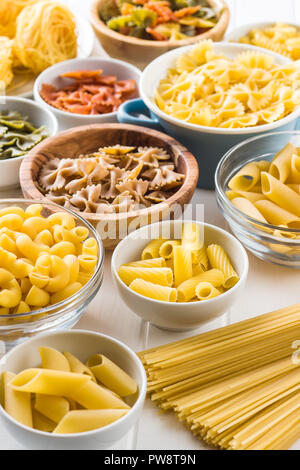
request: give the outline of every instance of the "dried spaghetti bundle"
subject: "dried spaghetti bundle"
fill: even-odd
[[[210,444],[219,448],[234,450],[261,450],[288,449],[300,436],[300,365],[297,359],[299,355],[293,354],[300,338],[300,303],[293,306],[206,333],[142,352],[139,355],[144,364],[148,377],[148,389],[154,402],[163,409],[175,412],[179,420],[186,424],[193,434]]]
[[[14,49],[17,58],[23,66],[37,73],[54,64],[62,61],[76,57],[77,49],[76,23],[73,15],[69,9],[60,3],[46,0],[34,4],[23,9],[17,19],[17,24]]]
[[[18,16],[24,8],[35,3],[40,0],[0,0],[0,35],[6,36],[12,39],[15,35],[16,29],[16,22]]]

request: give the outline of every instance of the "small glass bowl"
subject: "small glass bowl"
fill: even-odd
[[[47,216],[54,212],[66,212],[72,215],[75,220],[77,226],[83,226],[88,228],[90,232],[89,236],[94,238],[97,242],[99,257],[93,276],[80,290],[70,297],[59,303],[37,310],[23,314],[18,314],[0,315],[0,352],[6,352],[10,349],[28,338],[40,333],[70,328],[76,324],[88,305],[96,295],[102,283],[103,275],[104,248],[100,237],[91,224],[78,214],[70,210],[53,203],[42,203],[43,208],[42,215]],[[41,204],[41,201],[30,200],[26,199],[0,199],[0,209],[13,206],[18,206],[25,210],[29,205],[36,204]]]
[[[300,148],[300,131],[280,131],[266,134],[248,139],[233,147],[226,153],[219,163],[215,174],[216,196],[218,205],[223,215],[227,221],[233,233],[242,243],[246,248],[259,258],[266,261],[280,265],[300,269],[300,229],[288,228],[262,223],[246,215],[235,207],[227,197],[228,183],[233,176],[246,164],[250,162],[260,161],[262,159],[271,161],[276,153],[282,149],[289,142]],[[285,236],[278,236],[274,235],[275,230],[279,234],[283,232]]]

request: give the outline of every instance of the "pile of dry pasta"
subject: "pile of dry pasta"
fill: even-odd
[[[92,355],[85,365],[80,359],[69,352],[61,352],[53,348],[44,346],[39,348],[41,360],[41,367],[26,369],[16,374],[9,372],[3,372],[2,377],[3,396],[1,400],[5,411],[16,420],[25,426],[54,434],[79,433],[101,428],[114,422],[121,418],[130,410],[130,406],[126,403],[126,399],[133,396],[139,390],[136,382],[121,368],[107,357],[101,354]]]
[[[77,56],[77,38],[75,17],[69,9],[61,3],[50,0],[1,0],[0,5],[0,89],[4,89],[10,86],[15,75],[24,77],[24,70],[34,75],[54,64]]]
[[[275,229],[261,226],[262,230],[273,231],[273,235],[282,238],[286,237],[294,239],[300,238],[297,230],[300,230],[300,158],[299,149],[295,147],[292,143],[289,143],[276,154],[271,162],[266,160],[254,161],[249,162],[244,166],[232,177],[228,183],[229,190],[226,191],[227,197],[236,208],[248,216],[264,224],[270,224],[278,227]],[[286,229],[295,229],[295,233],[284,230]],[[288,252],[290,248],[285,249]]]
[[[275,23],[274,25],[264,28],[254,28],[241,38],[239,42],[265,48],[294,60],[300,59],[300,29],[293,25],[282,23]]]
[[[148,391],[153,401],[164,410],[170,410],[176,413],[177,418],[187,426],[195,436],[218,448],[234,450],[281,450],[289,448],[300,436],[300,368],[299,359],[294,349],[298,343],[300,331],[300,303],[292,306],[206,333],[139,353],[147,372],[148,380]]]
[[[155,100],[158,107],[167,114],[176,119],[197,125],[222,128],[241,128],[262,125],[274,122],[292,113],[300,103],[299,79],[300,75],[300,62],[296,61],[286,65],[278,65],[270,55],[250,50],[241,53],[232,59],[224,55],[217,54],[213,47],[212,41],[201,41],[176,59],[175,65],[168,70],[166,77],[161,80],[155,92]]]

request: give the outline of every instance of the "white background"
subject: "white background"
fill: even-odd
[[[105,278],[101,290],[93,301],[76,327],[86,329],[96,330],[118,338],[137,351],[149,347],[175,340],[183,336],[178,334],[164,332],[143,322],[123,305],[113,287],[110,274],[110,255],[107,254],[105,264]],[[234,306],[227,316],[206,326],[199,331],[214,328],[292,304],[300,301],[300,272],[279,267],[265,263],[249,255],[250,261],[250,269],[246,292],[240,302]],[[147,400],[143,414],[138,427],[129,436],[116,446],[116,448],[161,449],[206,449],[203,445],[197,440],[179,423],[170,415],[162,414]],[[300,23],[300,0],[227,0],[231,10],[230,29],[245,23],[264,21],[280,21]],[[227,227],[216,206],[214,193],[211,191],[197,190],[192,202],[205,204],[205,221],[223,227]],[[0,422],[0,449],[20,449],[19,445],[8,435]],[[91,0],[67,0],[68,4],[84,15],[88,17]],[[14,191],[0,195],[0,197],[18,196],[18,192]],[[93,54],[99,54],[103,53],[97,44]],[[292,448],[300,451],[300,440]]]

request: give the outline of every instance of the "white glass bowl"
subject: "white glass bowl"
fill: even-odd
[[[228,182],[236,172],[245,165],[250,162],[262,160],[272,160],[275,154],[280,150],[289,142],[298,147],[300,146],[300,131],[284,131],[271,133],[248,139],[230,149],[224,156],[217,167],[215,178],[216,192],[217,202],[220,209],[235,236],[241,241],[246,248],[259,258],[273,263],[289,267],[300,268],[300,239],[287,238],[295,235],[300,237],[300,230],[284,228],[284,232],[288,233],[288,237],[284,238],[278,237],[273,235],[274,230],[282,230],[282,227],[261,223],[246,215],[237,209],[230,201],[225,194],[228,189]]]
[[[162,237],[167,238],[173,238],[175,233],[180,236],[182,229],[183,220],[165,221],[145,226],[133,232],[120,242],[113,253],[111,265],[114,282],[123,301],[135,314],[155,325],[164,329],[181,331],[194,329],[226,313],[239,297],[245,287],[248,271],[248,257],[246,251],[236,238],[227,232],[215,226],[195,221],[184,221],[195,223],[203,227],[205,244],[217,243],[221,245],[228,254],[240,278],[237,284],[226,292],[212,299],[196,302],[182,302],[178,303],[155,300],[141,295],[133,291],[119,278],[118,271],[121,265],[141,259],[142,250],[151,240]]]
[[[68,351],[85,363],[90,356],[99,353],[104,354],[127,372],[138,383],[138,394],[128,404],[132,407],[127,414],[117,421],[102,428],[87,432],[72,434],[65,434],[55,435],[30,428],[18,422],[6,413],[2,406],[0,406],[0,414],[6,430],[19,442],[25,447],[32,450],[71,450],[106,449],[121,439],[135,425],[141,414],[146,394],[147,380],[143,365],[135,353],[127,346],[114,338],[95,332],[80,330],[53,332],[37,336],[16,347],[5,356],[0,363],[0,376],[2,371],[10,371],[16,373],[28,368],[40,366],[39,346],[46,346],[54,348],[60,351]]]
[[[39,333],[59,329],[65,329],[70,328],[75,325],[83,313],[87,306],[96,295],[101,285],[103,277],[103,270],[104,250],[101,239],[95,230],[84,218],[72,211],[63,208],[53,203],[43,203],[43,214],[47,216],[54,212],[66,212],[72,215],[76,222],[77,226],[84,226],[88,228],[90,232],[90,236],[96,240],[98,247],[99,258],[92,278],[77,292],[72,296],[59,303],[29,313],[19,314],[0,315],[0,341],[4,342],[5,347],[7,350],[28,338]],[[0,199],[0,209],[12,206],[18,206],[25,209],[30,205],[35,203],[40,204],[40,201],[20,199]]]

